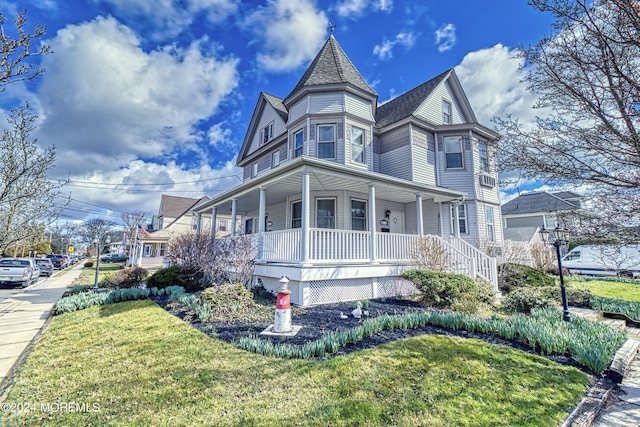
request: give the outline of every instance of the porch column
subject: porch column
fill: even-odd
[[[439,221],[439,225],[440,237],[445,237],[444,228],[444,223],[442,206],[442,202],[438,202]]]
[[[211,222],[210,233],[210,237],[212,241],[215,240],[216,229],[217,219],[217,207],[212,207],[211,210]]]
[[[257,229],[258,233],[257,240],[257,261],[261,261],[263,256],[263,245],[265,228],[266,204],[266,191],[264,188],[260,188],[259,193],[259,204],[258,225]]]
[[[310,240],[310,191],[309,172],[305,170],[302,174],[302,198],[301,202],[302,206],[301,231],[301,264],[309,264]]]
[[[459,202],[454,202],[452,203],[454,214],[454,234],[456,238],[460,238],[459,216]]]
[[[377,248],[376,225],[376,221],[375,214],[376,210],[375,203],[375,186],[370,183],[369,186],[369,206],[368,219],[370,226],[370,240],[369,244],[370,262],[373,264],[377,264]]]
[[[416,194],[417,224],[417,233],[420,237],[424,235],[423,224],[423,214],[422,197],[420,194]]]
[[[198,237],[201,233],[202,223],[202,213],[198,213],[197,215],[196,228],[196,235],[198,235]]]
[[[235,236],[236,234],[237,220],[237,199],[232,199],[231,218],[231,236]]]

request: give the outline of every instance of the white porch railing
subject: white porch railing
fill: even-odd
[[[309,256],[308,263],[368,263],[373,262],[410,264],[414,262],[420,236],[414,235],[387,233],[376,233],[376,258],[372,259],[369,245],[371,233],[364,231],[310,228]],[[485,254],[465,241],[451,236],[448,240],[437,236],[430,236],[436,239],[446,251],[450,262],[448,270],[471,277],[480,277],[490,282],[497,292],[497,269],[495,259]],[[263,233],[263,247],[261,260],[265,262],[301,263],[301,229],[287,229]],[[256,235],[255,243],[260,242]]]
[[[264,233],[262,259],[264,261],[293,262],[300,262],[301,258],[300,246],[301,242],[301,229],[290,229],[266,232]]]
[[[449,236],[449,243],[458,250],[470,258],[475,260],[476,275],[490,282],[497,293],[498,290],[497,267],[495,258],[491,257],[478,249],[474,246],[463,240],[454,236]]]
[[[370,260],[369,242],[371,234],[365,231],[340,230],[336,229],[312,228],[310,231],[310,261],[335,262],[342,262],[346,261],[359,262],[365,262]]]
[[[394,262],[399,261],[408,262],[413,260],[420,236],[415,235],[388,233],[376,233],[377,247],[377,260],[381,262]]]

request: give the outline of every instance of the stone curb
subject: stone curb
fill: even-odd
[[[640,341],[633,339],[627,339],[615,355],[610,368],[606,371],[606,376],[611,380],[608,386],[602,378],[591,388],[578,405],[567,418],[560,427],[590,427],[611,394],[612,390],[621,383],[632,362],[640,349]]]
[[[618,384],[621,383],[629,368],[629,366],[637,354],[640,347],[640,341],[631,338],[626,340],[620,349],[616,353],[607,374],[612,380]]]

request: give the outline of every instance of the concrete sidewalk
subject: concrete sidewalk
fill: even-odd
[[[69,270],[58,274],[25,289],[0,303],[0,390],[3,390],[14,366],[20,359],[35,337],[41,330],[48,318],[51,310],[67,289],[70,284],[79,276],[83,266],[79,264]]]

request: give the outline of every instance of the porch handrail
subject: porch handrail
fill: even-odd
[[[262,260],[265,261],[291,262],[296,263],[300,262],[301,256],[300,251],[301,229],[287,229],[283,230],[263,232],[263,245]]]
[[[449,243],[458,250],[474,260],[476,265],[476,271],[478,276],[488,281],[492,284],[494,291],[498,292],[497,267],[496,259],[486,254],[464,240],[453,236],[449,236]]]
[[[310,228],[310,235],[311,240],[310,251],[310,260],[324,262],[334,262],[347,260],[357,262],[365,262],[370,260],[369,240],[371,235],[370,232],[362,231],[318,228]]]

